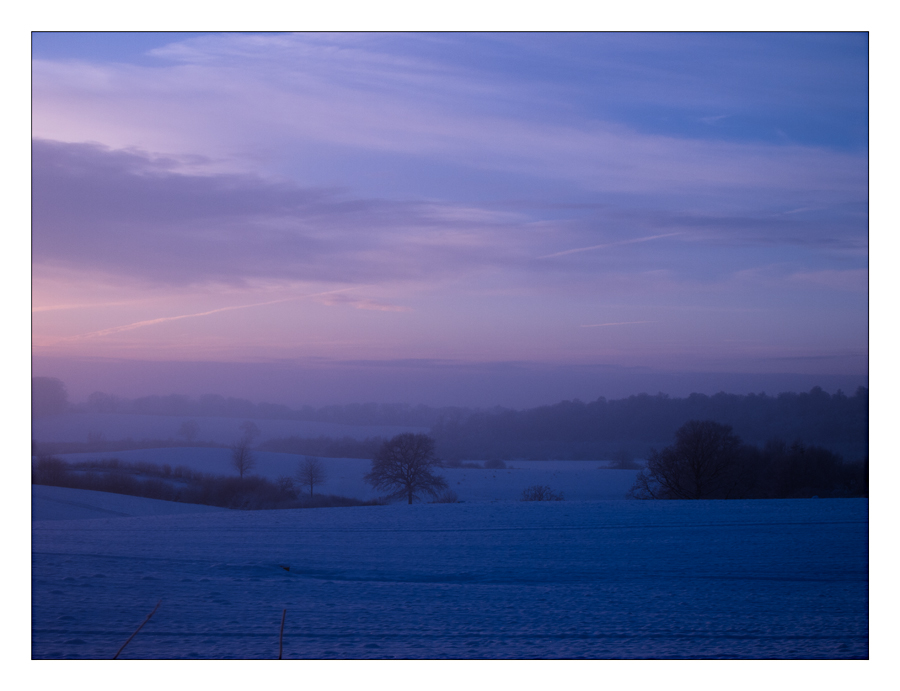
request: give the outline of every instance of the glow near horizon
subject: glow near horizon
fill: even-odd
[[[827,372],[864,373],[867,361],[867,44],[861,35],[623,34],[563,35],[206,35],[130,53],[121,40],[92,36],[93,46],[45,33],[34,38],[34,354],[52,355],[239,360],[281,357],[497,360],[687,367],[715,358],[738,372],[767,359],[822,358]],[[643,324],[641,330],[586,327]]]

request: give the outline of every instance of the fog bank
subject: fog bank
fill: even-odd
[[[596,365],[545,365],[530,363],[470,363],[430,360],[347,362],[314,361],[267,363],[177,362],[34,357],[32,376],[55,377],[65,382],[70,401],[80,402],[96,390],[122,397],[179,394],[197,396],[208,393],[291,406],[317,406],[365,402],[423,404],[431,406],[502,407],[522,409],[578,398],[587,401],[603,396],[611,400],[641,393],[665,393],[673,397],[685,397],[692,393],[713,394],[722,391],[735,394],[764,393],[771,395],[786,391],[808,391],[815,385],[832,394],[839,389],[850,395],[860,386],[868,387],[868,375],[777,373],[675,372]]]

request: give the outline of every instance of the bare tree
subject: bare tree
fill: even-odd
[[[259,427],[254,422],[248,420],[239,425],[243,433],[243,437],[246,441],[248,445],[257,437],[261,434]]]
[[[396,436],[384,443],[372,461],[371,471],[363,478],[376,489],[390,491],[389,498],[407,498],[409,505],[421,493],[437,496],[448,487],[443,477],[434,475],[432,471],[439,466],[440,461],[435,454],[435,441],[426,434],[405,433]]]
[[[317,457],[306,456],[299,462],[296,477],[303,486],[309,485],[310,495],[312,498],[315,485],[324,483],[328,477],[324,466]]]
[[[630,493],[633,497],[645,499],[679,499],[732,498],[739,492],[743,482],[742,444],[740,438],[733,434],[731,427],[710,421],[694,421],[688,422],[676,431],[674,444],[659,452],[652,450],[647,460],[647,467],[639,473]]]
[[[199,430],[198,423],[194,420],[186,420],[180,426],[177,435],[185,438],[188,443],[193,442],[197,435]]]
[[[238,471],[241,478],[243,478],[243,475],[255,466],[255,459],[249,448],[249,440],[245,437],[242,438],[231,447],[232,464]]]
[[[37,417],[61,414],[67,410],[68,406],[67,392],[64,383],[57,378],[39,377],[32,377],[32,416]]]
[[[620,448],[613,456],[612,462],[609,466],[610,469],[629,470],[636,470],[641,468],[640,464],[636,462],[630,451],[624,448]]]

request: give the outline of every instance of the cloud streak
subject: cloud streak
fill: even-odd
[[[552,258],[601,249],[644,242],[684,234],[680,232],[669,233],[625,240],[614,242],[567,250],[541,256],[539,259]]]
[[[118,333],[169,322],[202,317],[219,313],[278,304],[339,293],[347,289],[340,289],[332,291],[328,291],[244,305],[233,305],[195,313],[144,320],[68,337],[60,340],[65,341],[71,341],[102,337]]]

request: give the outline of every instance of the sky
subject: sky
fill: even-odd
[[[672,394],[850,388],[868,384],[868,36],[863,33],[497,33],[197,34],[33,33],[32,38],[32,350],[34,375],[62,377],[75,398],[99,390],[126,395],[212,392],[294,404],[375,401],[520,407],[570,398],[663,391]]]

